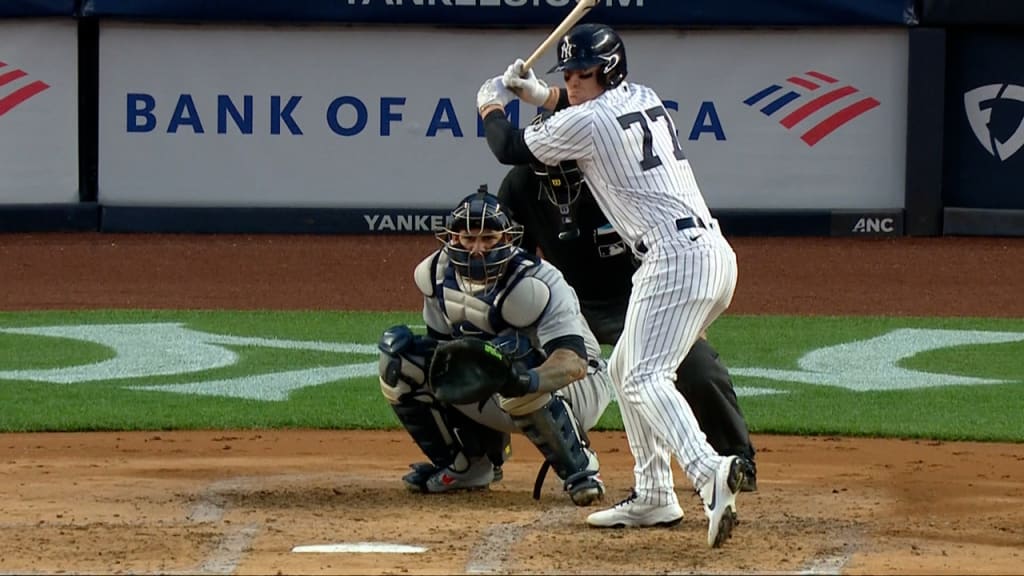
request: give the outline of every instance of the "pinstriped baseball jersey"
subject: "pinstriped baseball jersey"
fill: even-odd
[[[572,159],[576,160],[602,210],[625,241],[634,246],[643,234],[663,223],[689,216],[697,216],[707,223],[711,217],[677,137],[674,125],[662,101],[653,90],[640,84],[624,83],[592,100],[561,110],[544,122],[532,125],[525,130],[525,142],[537,159],[549,165]]]
[[[588,101],[559,111],[546,121],[525,129],[524,139],[533,156],[548,165],[575,159],[600,207],[622,238],[643,258],[632,278],[633,286],[622,333],[609,362],[627,437],[635,460],[634,481],[637,500],[650,505],[678,505],[671,465],[672,454],[678,459],[691,483],[700,491],[714,481],[723,460],[707,442],[689,405],[675,391],[675,370],[698,337],[730,304],[736,281],[736,255],[716,226],[676,136],[674,125],[659,97],[649,87],[625,82]],[[695,217],[701,224],[680,219]]]

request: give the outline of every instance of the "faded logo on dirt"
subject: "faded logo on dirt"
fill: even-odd
[[[345,380],[377,376],[377,346],[363,343],[311,341],[225,335],[194,330],[181,323],[137,323],[1,328],[0,333],[70,339],[98,344],[110,350],[109,358],[93,363],[54,368],[0,371],[0,380],[18,380],[70,385],[112,381],[170,377],[180,381],[166,384],[125,384],[126,389],[239,398],[268,401],[285,401],[293,390]],[[898,329],[877,337],[811,350],[798,360],[796,370],[756,367],[733,367],[729,370],[735,376],[844,388],[856,391],[903,390],[942,386],[989,385],[1008,382],[1003,380],[919,371],[901,367],[903,361],[923,352],[972,345],[1024,342],[1024,333],[1010,332],[916,329]],[[289,370],[211,380],[198,378],[202,372],[234,366],[241,360],[236,348],[268,348],[330,352],[368,357],[366,362],[340,362],[336,365]],[[785,391],[737,385],[737,393],[744,396],[779,393]]]

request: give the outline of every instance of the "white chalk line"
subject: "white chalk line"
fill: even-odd
[[[575,515],[574,508],[567,507],[547,510],[531,522],[524,524],[505,523],[492,525],[485,530],[483,535],[471,551],[464,571],[469,574],[509,574],[513,558],[513,547],[530,531],[546,528],[573,520]]]

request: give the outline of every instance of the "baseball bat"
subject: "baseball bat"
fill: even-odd
[[[533,68],[533,67],[542,55],[564,35],[571,28],[592,8],[596,5],[597,0],[578,0],[577,4],[574,8],[540,45],[539,45],[525,62],[523,68],[524,72]]]

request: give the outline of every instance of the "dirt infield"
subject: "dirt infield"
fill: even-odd
[[[436,497],[407,494],[398,479],[419,453],[403,432],[245,431],[0,435],[0,543],[0,573],[281,574],[611,573],[1024,574],[1024,445],[757,436],[760,491],[739,497],[741,525],[726,547],[711,552],[704,545],[705,522],[699,502],[679,472],[676,481],[687,519],[673,529],[610,531],[587,530],[581,522],[587,511],[574,508],[550,478],[540,503],[529,498],[540,457],[524,439],[516,438],[504,480],[487,492]],[[56,235],[0,235],[1,310],[94,308],[343,309],[418,309],[420,303],[411,285],[412,266],[435,245],[430,237]],[[736,238],[741,278],[731,313],[860,314],[1024,317],[1024,240],[960,238],[877,240]],[[631,456],[622,433],[601,433],[594,437],[611,500],[624,495],[631,485]],[[422,554],[298,554],[290,551],[297,545],[370,541],[427,547]]]

